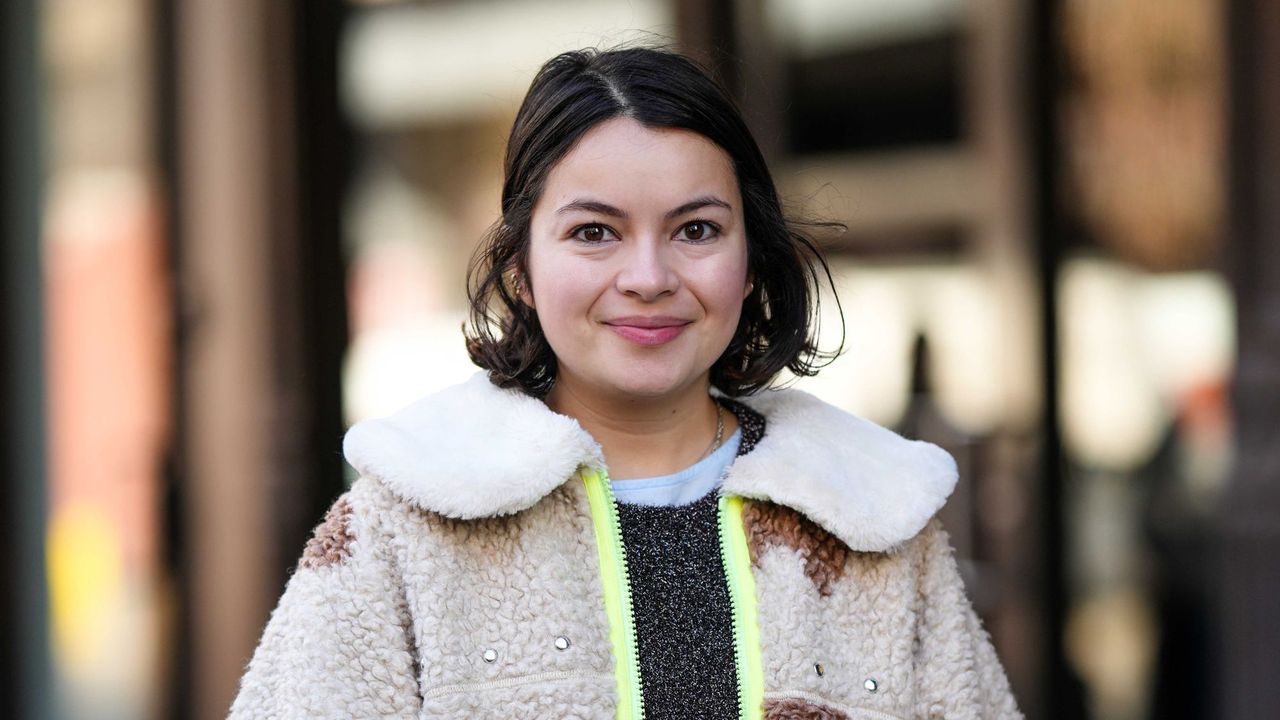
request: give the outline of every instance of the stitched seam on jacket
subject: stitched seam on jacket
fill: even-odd
[[[431,699],[467,691],[479,691],[510,688],[528,684],[545,682],[549,683],[580,679],[588,679],[607,680],[611,685],[614,678],[613,673],[582,673],[571,671],[542,673],[484,681],[456,683],[433,688],[424,693],[424,700]]]
[[[799,699],[827,706],[840,711],[849,716],[850,720],[905,720],[903,717],[878,710],[851,707],[813,692],[801,690],[766,691],[765,700]]]

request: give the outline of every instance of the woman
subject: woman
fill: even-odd
[[[628,49],[561,54],[540,69],[518,114],[508,144],[500,221],[473,267],[468,350],[486,374],[418,402],[390,418],[359,423],[346,435],[345,454],[362,478],[335,504],[309,544],[245,674],[233,717],[1011,718],[1019,715],[991,645],[968,603],[945,535],[933,518],[956,482],[955,464],[942,450],[898,436],[794,390],[759,392],[783,369],[811,375],[820,361],[811,321],[822,262],[806,239],[788,226],[759,149],[727,96],[692,61],[660,50]]]

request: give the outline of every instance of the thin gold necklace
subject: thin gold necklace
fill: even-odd
[[[723,408],[721,404],[714,401],[716,408],[716,418],[717,422],[715,435],[709,447],[702,455],[700,459],[706,458],[722,445],[725,427],[723,417]]]

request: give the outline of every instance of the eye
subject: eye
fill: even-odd
[[[677,238],[690,242],[697,243],[706,242],[719,235],[720,230],[719,226],[708,221],[700,220],[696,220],[683,224],[677,234]]]
[[[616,238],[616,234],[611,229],[604,225],[596,223],[592,223],[575,227],[571,233],[572,238],[587,244],[596,244]]]

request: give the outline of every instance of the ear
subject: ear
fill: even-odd
[[[510,281],[510,287],[513,295],[530,308],[536,309],[534,303],[533,296],[524,273],[517,269],[510,271],[509,275]]]
[[[743,298],[744,300],[751,294],[754,289],[754,280],[749,274],[745,286]]]

